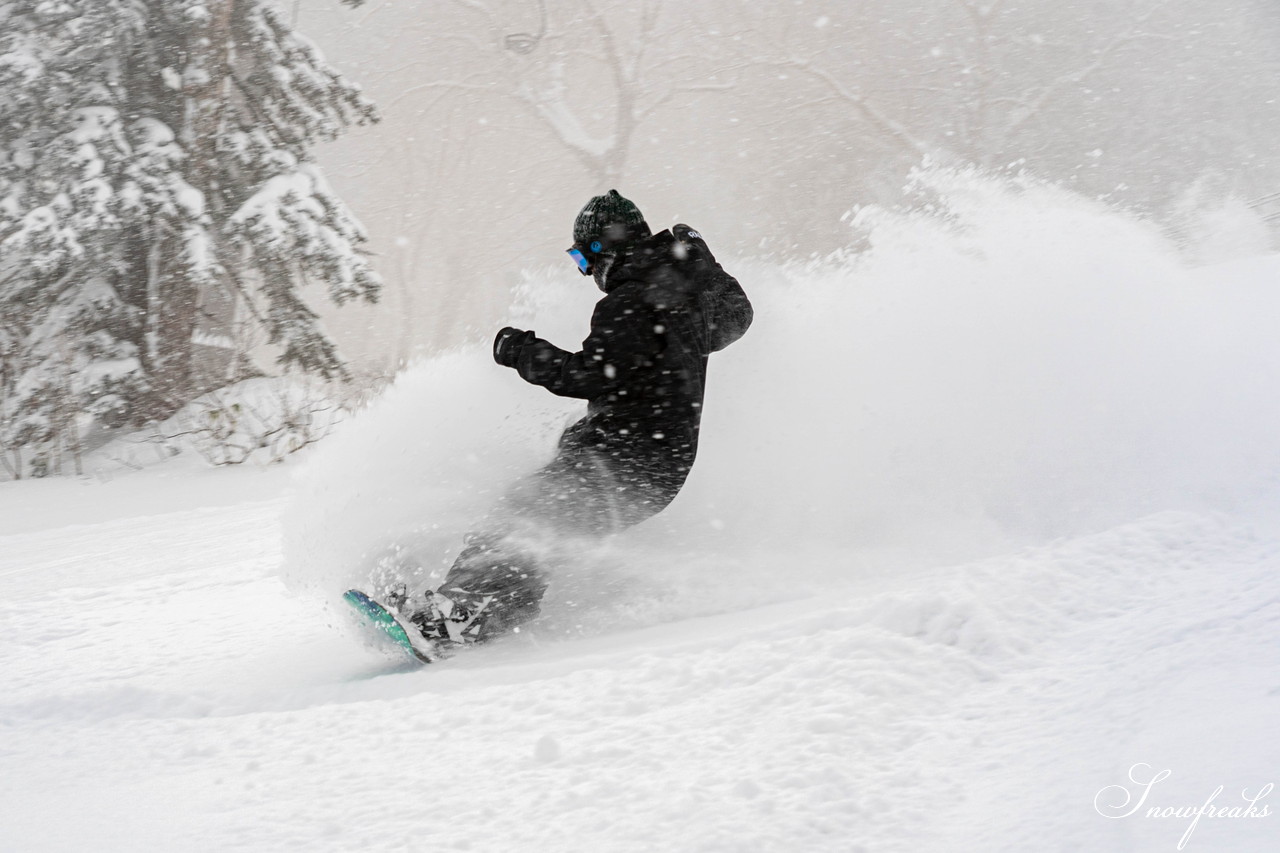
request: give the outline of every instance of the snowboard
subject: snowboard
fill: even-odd
[[[372,597],[358,589],[350,589],[344,593],[343,598],[360,616],[361,624],[369,627],[377,631],[415,661],[422,663],[430,663],[441,657],[429,641],[421,636],[413,626]]]

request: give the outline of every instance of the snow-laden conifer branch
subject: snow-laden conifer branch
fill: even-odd
[[[200,362],[199,341],[228,336],[206,326],[230,325],[233,313],[261,323],[285,362],[329,376],[341,374],[341,360],[298,291],[308,281],[321,282],[334,302],[376,298],[380,283],[360,249],[367,235],[315,166],[310,149],[351,127],[377,120],[375,107],[265,0],[11,0],[0,5],[0,313],[11,330],[6,370],[12,375],[0,388],[0,444],[52,438],[66,407],[122,423],[163,416],[220,377]]]

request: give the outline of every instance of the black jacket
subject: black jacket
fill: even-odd
[[[605,452],[619,473],[660,479],[679,489],[696,454],[709,353],[723,349],[743,335],[753,319],[753,308],[736,280],[719,265],[699,234],[683,224],[637,243],[618,260],[606,279],[606,295],[596,304],[590,331],[579,352],[569,353],[536,336],[522,347],[514,365],[524,380],[562,396],[589,400],[587,416],[567,429],[561,441],[562,451],[582,447]]]

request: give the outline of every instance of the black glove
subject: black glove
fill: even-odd
[[[498,332],[493,345],[493,354],[496,364],[507,367],[515,367],[519,360],[522,349],[537,338],[534,332],[521,330],[513,327],[506,327]]]

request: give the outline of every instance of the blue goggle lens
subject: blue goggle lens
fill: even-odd
[[[580,250],[575,247],[567,250],[567,252],[573,259],[577,265],[580,271],[584,275],[589,275],[591,271],[591,262]]]

